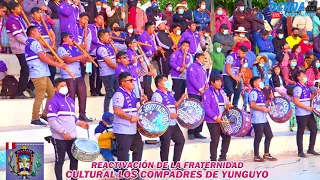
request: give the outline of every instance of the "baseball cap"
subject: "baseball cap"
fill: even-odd
[[[111,125],[112,124],[113,124],[114,115],[113,114],[109,112],[105,112],[102,117],[102,120]]]

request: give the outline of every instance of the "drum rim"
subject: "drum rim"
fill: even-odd
[[[79,146],[76,146],[76,142],[80,141],[81,140],[86,140],[92,142],[94,142],[92,143],[96,145],[97,148],[98,146],[97,151],[91,152],[91,154],[101,153],[100,152],[100,147],[97,142],[94,141],[90,139],[84,138],[78,138],[74,141],[73,145],[77,147]],[[77,149],[83,152],[88,153],[84,151],[83,150],[79,148]]]
[[[315,102],[313,101],[315,101],[315,97],[319,95],[320,95],[320,93],[317,93],[314,97],[311,102],[311,106],[313,107]],[[315,111],[315,109],[313,109],[313,113],[315,113],[319,118],[320,116],[320,112]]]
[[[233,106],[234,107],[231,107],[227,109],[225,109],[221,115],[222,118],[228,110],[229,111],[230,109],[234,109],[238,111],[239,112],[241,113],[239,114],[246,113],[249,115],[248,118],[249,116],[250,118],[250,114],[243,110],[237,107]],[[233,136],[237,137],[244,128],[244,126],[243,128],[244,123],[243,121],[241,129],[237,132],[239,133],[231,134],[228,135]],[[222,122],[220,125],[222,131],[225,133],[222,127]],[[252,124],[251,118],[250,120],[250,124]],[[243,118],[243,115],[242,116]]]
[[[137,110],[137,115],[139,119],[139,115],[138,115],[141,108],[143,106],[148,103],[154,103],[159,104],[165,107],[165,108],[169,115],[169,122],[165,130],[164,130],[160,132],[158,132],[162,134],[155,137],[151,137],[147,136],[141,132],[140,127],[139,129],[139,125],[141,127],[139,123],[140,118],[137,122],[137,129],[139,133],[146,137],[152,138],[156,138],[161,136],[162,135],[166,132],[170,125],[171,118],[170,117],[170,113],[171,113],[169,109],[163,104],[157,101],[151,100],[141,105]],[[161,133],[162,132],[164,133]]]
[[[184,101],[189,101],[187,100],[191,101],[195,101],[199,103],[202,107],[204,111],[202,119],[201,118],[200,122],[203,121],[204,121],[205,116],[205,112],[204,107],[202,103],[202,102],[197,99],[193,98],[188,98],[186,99],[180,103],[178,107],[176,108],[177,112],[180,106]],[[177,117],[177,121],[179,118],[180,117]],[[198,125],[199,126],[201,123]]]
[[[292,115],[292,107],[289,100],[283,97],[280,96],[272,98],[274,99],[278,98],[279,99],[284,99],[289,105],[289,112],[287,113],[290,113]],[[278,123],[283,123],[287,122],[290,118],[291,116],[287,116],[289,117],[288,120],[284,121],[285,122],[281,122],[277,119],[281,119],[276,117],[275,117],[270,114],[271,110],[268,114],[270,118],[274,121]],[[273,101],[272,99],[271,103]],[[277,120],[274,120],[275,119]]]

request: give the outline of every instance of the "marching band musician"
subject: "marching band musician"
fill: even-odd
[[[55,94],[52,99],[51,99],[46,107],[48,114],[48,121],[52,135],[52,143],[54,147],[55,151],[55,164],[54,169],[57,180],[64,180],[62,175],[63,171],[63,166],[65,159],[65,154],[67,153],[70,160],[70,170],[78,170],[78,160],[74,158],[71,152],[71,148],[73,143],[76,139],[76,125],[81,127],[84,129],[89,129],[88,123],[78,120],[75,115],[75,101],[68,96],[68,89],[67,84],[63,78],[59,78],[54,81],[54,88]]]
[[[16,98],[27,98],[23,93],[26,89],[30,95],[33,94],[33,93],[30,94],[32,88],[33,89],[34,89],[31,79],[29,82],[29,68],[26,61],[25,52],[25,43],[26,45],[27,36],[25,33],[27,29],[27,25],[21,16],[22,14],[22,8],[20,4],[15,2],[16,1],[12,1],[8,4],[8,8],[10,12],[10,14],[7,20],[6,25],[8,37],[9,42],[12,53],[16,55],[19,61],[20,67],[21,67],[18,88],[16,94]]]
[[[84,79],[84,78],[81,74],[81,70],[80,63],[86,64],[87,54],[81,54],[80,50],[75,46],[71,38],[71,34],[67,32],[63,32],[62,34],[61,32],[61,44],[59,48],[58,49],[58,56],[66,63],[68,67],[75,77],[75,79],[71,79],[73,78],[64,70],[61,70],[61,74],[62,78],[66,81],[69,92],[69,96],[74,102],[75,100],[75,96],[77,95],[79,103],[79,120],[88,122],[92,122],[92,120],[88,119],[86,116],[86,98],[87,100],[86,85]]]
[[[170,72],[173,83],[173,85],[172,89],[175,93],[174,96],[176,100],[180,100],[181,96],[185,91],[187,85],[186,84],[186,80],[185,76],[187,67],[192,63],[193,63],[193,59],[191,54],[187,51],[189,51],[190,42],[188,41],[183,41],[182,40],[180,48],[176,51],[171,54],[170,59],[170,65],[171,69]]]
[[[197,27],[195,22],[193,21],[188,21],[188,28],[184,33],[183,32],[179,41],[179,46],[181,46],[181,42],[185,41],[189,41],[190,43],[189,53],[191,53],[194,57],[196,53],[201,52],[202,52],[200,45],[200,38],[199,33],[196,29]]]
[[[51,28],[50,24],[45,20],[44,21],[49,31],[49,35],[48,33],[46,30],[46,29],[42,23],[41,19],[42,13],[40,8],[38,7],[33,7],[31,10],[31,15],[33,20],[29,23],[32,23],[30,24],[37,27],[42,36],[53,49],[57,49],[56,48],[55,44],[56,40],[55,34]],[[51,74],[50,79],[53,83],[56,73],[56,67],[54,66],[49,65],[50,74]],[[53,55],[48,48],[45,48],[47,54],[48,53],[51,55]],[[51,43],[51,39],[52,38],[53,43],[52,41]],[[51,38],[50,37],[48,36],[51,36]]]
[[[133,91],[134,87],[134,80],[129,72],[124,72],[119,75],[118,81],[120,86],[117,90],[112,99],[113,103],[114,119],[113,131],[116,137],[117,141],[118,147],[117,151],[118,161],[128,161],[128,154],[129,150],[133,150],[132,157],[132,161],[141,161],[143,150],[143,144],[141,136],[137,129],[137,122],[139,119],[137,116],[137,108],[139,108],[140,104]],[[145,102],[148,100],[145,94],[141,98],[142,101]]]
[[[194,98],[200,101],[201,103],[202,99],[202,96],[204,93],[209,87],[206,83],[207,77],[207,73],[205,69],[203,68],[205,59],[205,57],[203,53],[197,53],[195,56],[195,62],[190,65],[187,69],[187,79],[186,77],[187,83],[187,89],[189,98]],[[203,121],[197,128],[188,130],[188,139],[193,140],[196,138],[200,139],[204,139],[207,138],[203,136],[199,133],[202,131],[203,123]]]
[[[145,23],[145,29],[139,37],[138,41],[144,43],[151,45],[152,47],[145,46],[141,46],[142,49],[148,59],[147,60],[151,63],[155,52],[157,51],[157,47],[155,43],[154,34],[154,27],[155,29],[153,22],[149,22]],[[144,95],[145,93],[149,99],[151,99],[153,92],[151,88],[152,78],[152,76],[155,76],[155,73],[151,71],[150,72],[150,68],[149,71],[147,75],[143,77],[143,80],[142,87],[144,91]]]
[[[208,90],[203,94],[203,98],[202,103],[204,107],[205,111],[205,116],[204,120],[206,121],[210,134],[211,139],[210,144],[210,155],[211,153],[210,160],[215,162],[217,159],[217,150],[220,139],[220,135],[222,138],[221,153],[218,161],[226,161],[226,158],[231,139],[231,136],[223,133],[220,126],[222,114],[228,107],[230,107],[228,98],[222,88],[222,80],[221,76],[216,74],[212,74],[210,78],[210,86]]]
[[[271,111],[268,107],[268,105],[273,97],[274,97],[272,93],[269,96],[270,100],[266,100],[264,93],[262,90],[264,88],[264,84],[261,79],[260,77],[254,77],[250,79],[250,85],[254,88],[250,91],[249,96],[249,100],[251,119],[255,134],[254,141],[254,162],[263,162],[266,160],[274,161],[278,160],[270,155],[269,150],[272,137],[273,139],[273,134],[269,123],[267,117],[267,113]],[[265,145],[263,158],[260,157],[259,152],[260,143],[264,133],[265,137]]]
[[[116,57],[116,58],[118,65],[116,69],[115,70],[115,78],[117,79],[120,73],[123,72],[130,72],[130,73],[134,79],[134,90],[133,90],[137,98],[140,98],[141,88],[139,77],[143,77],[144,76],[148,73],[148,69],[146,63],[145,63],[143,58],[133,57],[132,59],[134,64],[130,65],[130,61],[128,57],[126,52],[119,52]],[[127,39],[126,40],[126,44],[129,45],[136,43],[137,43],[135,39],[132,37]],[[137,61],[139,60],[139,66],[137,62]]]
[[[74,39],[75,41],[80,44],[81,47],[88,52],[89,52],[90,48],[90,46],[92,38],[91,32],[89,28],[87,28],[86,39],[86,40],[84,39],[85,35],[84,33],[86,24],[88,25],[88,22],[90,18],[89,14],[85,12],[84,12],[79,15],[79,19],[77,25],[77,39],[75,36]]]
[[[319,153],[314,150],[315,143],[316,141],[317,131],[317,127],[315,119],[313,113],[313,107],[311,107],[311,102],[315,95],[316,94],[311,94],[309,87],[306,85],[307,79],[306,75],[305,75],[304,71],[300,70],[298,70],[294,72],[293,78],[296,83],[297,81],[297,83],[293,91],[293,95],[294,97],[293,102],[295,105],[295,113],[298,126],[297,135],[296,135],[298,151],[298,156],[301,157],[306,157],[306,156],[303,151],[303,136],[305,128],[308,127],[310,134],[309,147],[307,151],[308,154],[319,155],[320,155]],[[316,92],[317,93],[319,93],[320,91],[318,88]]]
[[[95,23],[93,24],[88,25],[88,29],[90,30],[91,34],[90,50],[89,51],[90,55],[94,58],[98,56],[97,55],[96,50],[99,45],[100,42],[99,41],[98,32],[101,28],[102,30],[102,24],[104,23],[104,19],[102,14],[97,14],[95,18],[94,19]],[[100,95],[98,96],[103,96],[103,94],[101,92],[102,84],[102,80],[100,77],[100,72],[101,70],[99,62],[98,64],[98,68],[94,66],[92,66],[92,73],[89,77],[90,88],[91,96],[95,96]]]
[[[105,96],[104,105],[104,112],[109,112],[109,107],[112,96],[113,98],[114,93],[117,89],[118,85],[117,81],[115,77],[115,70],[117,66],[116,61],[116,56],[114,50],[110,44],[111,40],[109,34],[106,29],[102,29],[98,31],[99,43],[96,50],[96,55],[99,66],[99,71],[100,77],[104,85],[106,94]]]
[[[179,100],[177,102],[175,99],[172,92],[168,90],[172,86],[170,82],[168,80],[166,75],[162,74],[156,76],[155,81],[155,82],[157,89],[153,95],[152,98],[153,101],[157,101],[163,104],[169,109],[170,113],[170,119],[171,119],[169,128],[167,130],[160,138],[161,143],[160,150],[160,155],[161,161],[168,161],[168,157],[169,153],[171,139],[175,143],[174,148],[174,154],[173,159],[174,163],[180,161],[181,156],[185,141],[185,139],[176,119],[178,116],[176,109],[180,104],[183,100],[187,98],[187,94],[183,94]]]
[[[50,55],[45,53],[39,41],[40,37],[40,33],[36,26],[30,26],[27,30],[27,34],[28,38],[26,42],[25,52],[27,63],[29,67],[30,77],[35,87],[35,98],[33,106],[32,119],[31,126],[46,126],[46,124],[42,123],[39,118],[39,114],[41,105],[45,97],[46,92],[48,96],[46,103],[47,104],[54,95],[54,91],[52,83],[49,77],[50,73],[48,66],[48,64],[54,66],[64,69],[65,65],[61,63],[56,62],[54,57]],[[42,114],[41,118],[47,120],[47,114],[45,110]]]

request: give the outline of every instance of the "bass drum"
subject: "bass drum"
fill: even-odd
[[[99,145],[95,142],[89,139],[79,138],[74,141],[71,148],[72,156],[73,154],[74,158],[80,161],[87,162],[91,162],[95,161],[100,154],[100,150]]]
[[[312,103],[312,105],[314,114],[318,117],[320,117],[320,95],[319,93],[313,98]]]
[[[141,106],[138,111],[138,115],[139,119],[138,123],[138,131],[143,135],[150,138],[156,138],[164,134],[168,128],[170,123],[170,112],[166,106],[158,102],[153,101],[149,101]]]
[[[270,112],[268,113],[271,119],[276,122],[279,123],[284,123],[288,121],[291,118],[292,114],[292,110],[290,102],[285,98],[281,97],[275,97],[270,103]]]
[[[247,135],[251,128],[251,118],[249,114],[246,111],[238,109],[239,108],[233,107],[231,108],[228,109],[230,110],[225,110],[222,114],[222,120],[221,125],[222,131],[226,134],[230,136],[242,137],[246,135]]]
[[[188,129],[194,129],[200,125],[203,121],[205,114],[204,108],[200,101],[199,101],[195,99],[186,99],[178,106],[177,113],[179,115],[177,119],[180,125],[185,128]]]

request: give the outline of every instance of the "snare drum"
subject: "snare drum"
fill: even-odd
[[[74,158],[80,161],[87,162],[92,162],[96,160],[100,153],[100,149],[97,143],[89,139],[79,138],[74,141],[71,148],[72,156],[73,154]]]
[[[275,97],[270,103],[270,110],[269,115],[272,120],[278,123],[284,123],[288,121],[291,117],[292,113],[292,110],[290,102],[285,98],[281,97]]]
[[[150,138],[155,138],[160,136],[164,134],[168,128],[170,123],[170,112],[166,106],[158,102],[150,101],[140,107],[138,111],[138,115],[139,119],[138,124],[138,131],[143,135]]]
[[[251,118],[249,114],[246,111],[238,109],[239,108],[233,107],[231,108],[228,109],[230,110],[225,110],[222,114],[222,121],[221,126],[223,133],[224,133],[230,136],[242,137],[246,135],[250,131],[251,127]]]
[[[177,119],[180,125],[185,128],[188,129],[194,129],[198,127],[203,121],[205,114],[204,108],[200,101],[199,101],[195,99],[186,99],[180,104],[178,108],[177,113],[179,115]]]
[[[312,103],[313,111],[316,116],[320,117],[320,94],[318,93],[319,94],[315,94],[317,95],[313,98]]]

